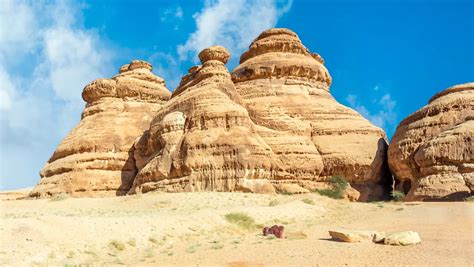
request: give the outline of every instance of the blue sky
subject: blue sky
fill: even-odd
[[[239,56],[260,32],[271,27],[286,27],[295,31],[309,49],[322,55],[333,78],[332,93],[337,100],[357,110],[374,123],[382,127],[390,138],[399,121],[425,104],[432,95],[452,85],[474,80],[474,0],[447,0],[443,1],[413,0],[364,1],[338,0],[293,1],[283,0],[147,1],[143,0],[91,1],[46,1],[0,0],[0,190],[34,186],[39,178],[38,172],[51,155],[57,145],[79,120],[84,104],[80,96],[84,85],[96,78],[113,76],[121,65],[137,58],[151,61],[156,74],[165,78],[169,89],[173,90],[186,70],[197,62],[197,53],[203,48],[217,43],[226,46],[232,54],[229,69],[235,68]]]

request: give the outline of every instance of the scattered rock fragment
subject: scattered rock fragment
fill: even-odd
[[[273,235],[278,238],[285,238],[284,231],[284,226],[273,225],[272,227],[264,227],[263,230],[263,234],[264,236]]]
[[[404,232],[399,232],[393,233],[389,235],[384,238],[384,244],[389,245],[399,245],[404,246],[417,244],[422,242],[421,241],[420,237],[417,232],[411,231],[402,231]]]
[[[343,229],[339,230],[334,230],[329,231],[329,233],[333,240],[344,242],[354,243],[359,242],[376,242],[374,243],[382,242],[385,236],[385,233],[383,232],[367,230],[350,230]]]

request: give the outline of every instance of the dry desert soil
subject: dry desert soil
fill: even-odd
[[[79,198],[58,197],[54,199],[26,200],[12,200],[25,194],[28,190],[0,193],[1,228],[0,263],[7,266],[47,266],[88,264],[103,266],[113,265],[208,266],[328,266],[356,265],[377,266],[474,266],[474,202],[438,203],[403,203],[389,202],[357,203],[331,199],[315,194],[291,195],[269,195],[238,193],[154,193],[121,197],[101,198]],[[330,240],[327,230],[342,228],[391,232],[409,230],[418,231],[423,243],[411,246],[390,246],[372,243],[343,243]],[[287,238],[282,240],[261,235],[261,226],[284,225]]]

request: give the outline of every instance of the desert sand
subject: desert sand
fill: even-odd
[[[244,193],[154,193],[105,198],[81,198],[57,197],[53,199],[25,200],[10,200],[27,194],[28,190],[13,192],[2,192],[0,204],[1,217],[0,230],[0,263],[7,266],[30,265],[98,264],[202,266],[328,266],[353,265],[385,266],[396,265],[435,266],[472,266],[474,262],[474,202],[407,203],[393,202],[360,203],[330,199],[314,193],[297,195],[272,195]],[[328,230],[341,228],[384,231],[388,233],[396,231],[413,230],[420,234],[423,243],[411,246],[390,246],[372,243],[343,243],[330,240]],[[260,226],[284,225],[287,238],[279,239],[262,236]],[[231,213],[244,213],[254,219],[256,226],[251,224],[246,227],[228,221],[225,216]]]

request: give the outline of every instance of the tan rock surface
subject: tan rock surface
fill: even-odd
[[[385,233],[383,232],[367,230],[356,230],[342,229],[337,230],[329,230],[329,234],[333,240],[344,242],[354,243],[361,242],[380,242],[385,238]]]
[[[262,180],[273,176],[274,157],[270,148],[257,133],[255,127],[235,90],[230,74],[224,64],[230,56],[225,48],[218,46],[203,49],[199,56],[203,65],[191,68],[188,75],[184,76],[179,86],[174,92],[168,103],[159,111],[151,124],[150,128],[135,145],[135,157],[139,172],[135,179],[132,192],[158,190],[174,192],[187,191],[230,191],[275,192],[270,184]],[[253,183],[253,178],[259,178]]]
[[[323,64],[324,60],[317,54],[311,54],[295,33],[287,29],[271,29],[264,32],[250,45],[249,50],[241,56],[240,65],[236,67],[232,73],[232,79],[252,120],[258,125],[257,131],[284,165],[278,167],[286,173],[283,178],[289,183],[296,183],[308,189],[318,188],[333,175],[342,175],[350,182],[352,187],[360,192],[360,200],[378,198],[385,194],[391,181],[385,161],[387,145],[385,133],[379,128],[373,125],[353,110],[342,105],[335,100],[330,93],[331,78],[328,71]]]
[[[406,200],[461,199],[473,193],[474,161],[474,83],[467,83],[449,88],[437,94],[430,100],[429,104],[412,114],[400,123],[390,143],[388,154],[389,165],[396,179],[397,189],[407,194]]]
[[[399,245],[404,246],[417,244],[422,242],[418,233],[413,231],[404,231],[402,232],[398,232],[390,234],[384,238],[384,244],[389,245]]]
[[[82,96],[87,103],[80,122],[66,137],[57,148],[40,173],[41,179],[30,195],[34,197],[49,196],[61,193],[67,193],[73,196],[97,196],[123,194],[129,190],[137,171],[131,154],[134,140],[142,134],[148,127],[153,115],[170,97],[170,92],[166,89],[163,79],[156,76],[151,72],[152,66],[147,62],[135,60],[129,64],[122,66],[119,74],[110,79],[98,79],[86,86],[83,91]]]

